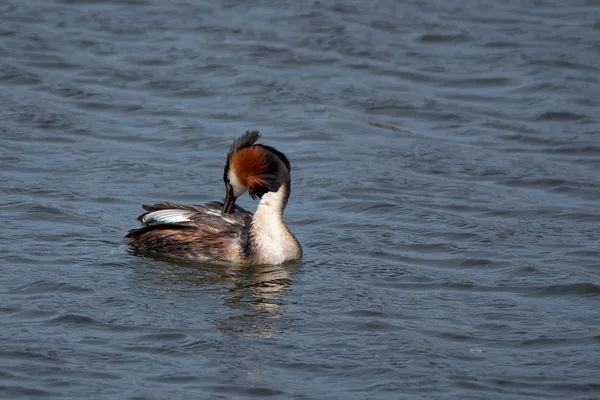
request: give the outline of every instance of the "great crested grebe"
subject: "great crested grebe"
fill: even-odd
[[[138,249],[165,256],[193,260],[216,261],[246,264],[277,264],[300,259],[302,255],[302,247],[281,219],[291,191],[290,163],[284,154],[269,146],[254,143],[261,137],[258,131],[248,131],[233,143],[227,156],[224,172],[226,195],[224,203],[212,202],[205,205],[182,205],[165,202],[141,207],[147,211],[136,219],[144,227],[130,231],[125,237],[127,243]],[[236,199],[247,190],[252,199],[259,197],[260,201],[254,214],[248,212],[235,204]]]

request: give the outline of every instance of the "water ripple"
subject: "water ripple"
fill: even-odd
[[[598,398],[598,337],[600,153],[598,107],[599,60],[597,4],[583,0],[567,4],[483,1],[469,6],[435,0],[402,4],[386,0],[371,2],[207,2],[139,0],[33,1],[0,4],[0,102],[0,189],[3,220],[0,295],[0,392],[3,397],[122,398],[330,398],[359,399],[422,398],[585,399]],[[284,218],[305,249],[303,261],[290,266],[243,268],[172,262],[131,253],[122,243],[124,233],[134,226],[140,203],[165,200],[197,204],[222,198],[224,154],[235,134],[254,128],[292,160],[293,188]],[[251,211],[257,204],[245,195],[237,201]]]
[[[52,292],[79,293],[88,293],[92,292],[90,289],[81,287],[67,283],[62,283],[42,281],[38,281],[19,287],[15,288],[10,291],[11,294],[26,295],[34,295],[47,293]]]

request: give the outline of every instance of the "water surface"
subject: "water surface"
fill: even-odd
[[[143,0],[83,1],[9,1],[0,2],[0,202],[4,224],[0,236],[0,396],[6,398],[201,399],[597,399],[600,395],[600,84],[600,5],[594,1],[545,2],[345,1],[241,1],[207,2]],[[122,236],[134,226],[141,204],[166,200],[196,204],[223,198],[222,167],[230,141],[249,128],[261,130],[264,142],[284,152],[292,162],[293,191],[285,219],[304,247],[305,259],[293,265],[245,268],[169,262],[137,256],[124,247]],[[251,211],[256,204],[246,196],[240,204]]]

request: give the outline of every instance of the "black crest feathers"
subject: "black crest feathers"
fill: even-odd
[[[258,141],[261,135],[257,130],[251,130],[244,133],[244,134],[234,141],[230,147],[230,150],[228,154],[228,159],[237,151],[251,146],[257,141]]]
[[[252,146],[261,136],[258,130],[248,130],[241,136],[234,141],[230,147],[229,153],[227,155],[226,163],[224,169],[224,181],[228,184],[227,174],[229,170],[231,157],[235,152],[248,147]]]

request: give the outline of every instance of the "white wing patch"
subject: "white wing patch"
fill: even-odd
[[[223,215],[220,216],[224,219],[222,220],[224,220],[229,223],[232,224],[236,224],[236,222],[227,217]]]
[[[231,224],[235,224],[236,222],[227,217],[226,215],[221,213],[221,212],[214,210],[206,210],[205,213],[211,215],[215,216],[220,217],[225,221]]]
[[[143,224],[167,223],[174,223],[191,222],[190,217],[195,213],[189,210],[171,209],[167,210],[162,210],[151,212],[146,215],[142,219]]]
[[[154,211],[145,215],[141,221],[143,225],[165,224],[174,223],[180,223],[193,222],[191,218],[195,215],[199,213],[199,211],[178,209],[168,209],[164,210]],[[204,209],[203,211],[206,215],[210,215],[215,217],[219,217],[226,222],[230,224],[236,224],[236,221],[216,210]]]
[[[217,211],[208,209],[204,212],[207,214],[215,216],[221,216],[221,213]]]

